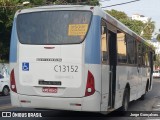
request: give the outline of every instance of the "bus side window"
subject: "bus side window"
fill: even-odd
[[[138,65],[139,67],[142,66],[143,63],[141,62],[143,61],[142,58],[142,44],[140,43],[139,42],[137,48],[138,46]]]
[[[127,58],[126,43],[126,36],[125,38],[126,35],[122,32],[118,30],[117,33],[117,55],[118,63],[126,64],[127,62]]]
[[[107,62],[108,57],[107,46],[107,30],[105,22],[102,21],[101,30],[101,56],[102,64],[106,64]]]
[[[129,35],[126,35],[127,45],[127,60],[128,64],[134,64],[138,61],[134,60],[136,59],[136,53],[135,55],[136,51],[135,53],[136,49],[135,48],[135,43],[134,38]]]

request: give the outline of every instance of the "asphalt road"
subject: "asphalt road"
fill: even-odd
[[[93,119],[118,120],[153,120],[160,120],[160,116],[155,118],[141,117],[129,117],[124,115],[123,117],[115,117],[113,116],[117,114],[117,111],[105,116],[100,114],[94,113],[79,112],[63,111],[53,110],[48,112],[49,116],[52,116],[52,119],[54,116],[54,119],[63,119],[61,118],[70,119],[68,120],[77,118],[80,119],[88,119],[92,118]],[[160,114],[160,78],[156,78],[158,79],[154,79],[152,91],[151,91],[146,95],[145,100],[140,100],[134,101],[129,104],[129,111],[159,111]],[[16,108],[11,106],[10,101],[10,96],[0,96],[0,111],[35,111],[35,109],[25,108]],[[42,112],[39,110],[37,110],[37,112]],[[39,119],[44,119],[42,118],[36,118]],[[8,119],[10,120],[9,117]]]

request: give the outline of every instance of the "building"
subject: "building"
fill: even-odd
[[[133,14],[131,18],[133,20],[138,20],[143,22],[144,23],[148,22],[148,20],[149,18],[144,16],[144,15],[137,14]]]

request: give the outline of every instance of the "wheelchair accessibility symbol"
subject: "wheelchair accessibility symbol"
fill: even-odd
[[[22,70],[25,71],[29,71],[29,63],[27,62],[23,62],[22,65]]]

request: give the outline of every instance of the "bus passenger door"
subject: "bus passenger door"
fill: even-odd
[[[107,29],[105,21],[102,21],[101,24],[101,111],[107,111],[108,109],[108,100],[109,98],[108,99],[109,89],[109,65],[108,50],[108,44],[107,33]]]
[[[111,25],[107,23],[107,26],[106,23],[103,21],[102,20],[101,26],[102,30],[101,35],[101,58],[102,62],[101,69],[102,80],[101,85],[101,92],[102,96],[101,101],[102,102],[101,107],[101,111],[108,111],[106,110],[114,108],[115,99],[116,87],[116,74],[117,56],[117,49],[116,44],[117,36],[116,31],[117,29],[112,26]]]
[[[113,32],[109,30],[108,33],[108,37],[109,53],[109,62],[110,66],[109,70],[110,69],[109,84],[109,99],[108,104],[109,108],[114,108],[115,101],[116,85],[116,73],[117,57],[117,49],[116,45],[117,47],[117,41],[116,43],[117,39],[117,35],[116,32]]]

